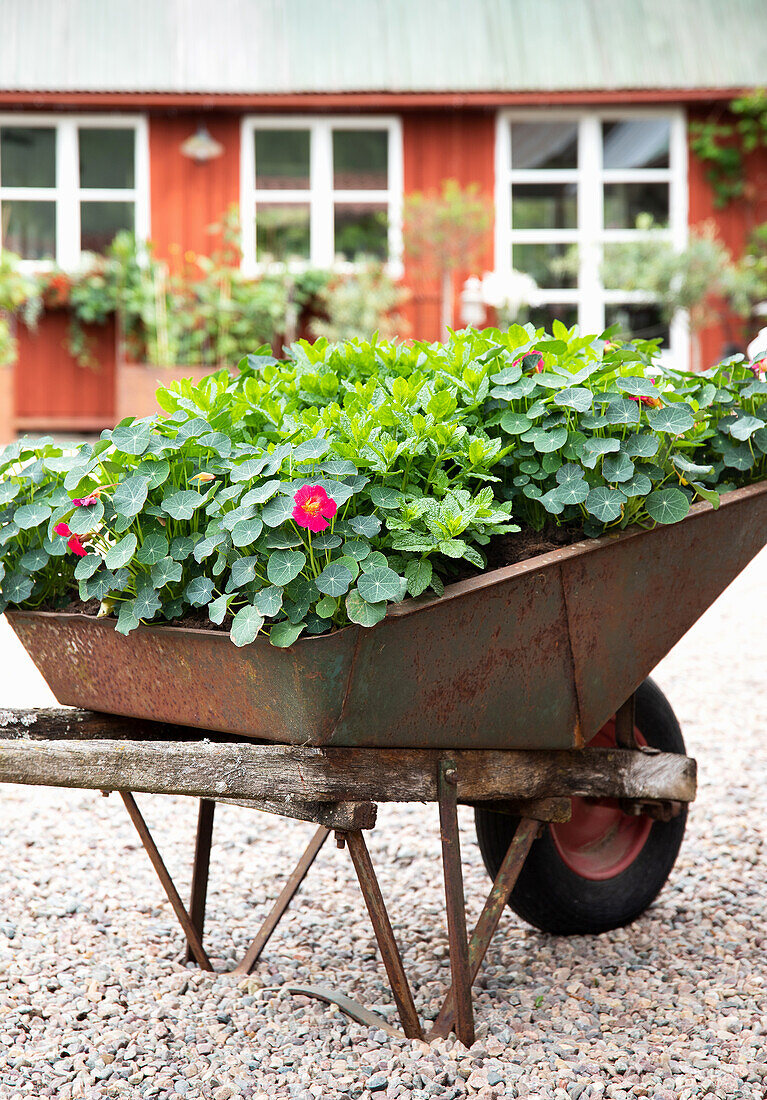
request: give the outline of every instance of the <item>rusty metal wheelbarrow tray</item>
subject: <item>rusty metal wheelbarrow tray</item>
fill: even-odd
[[[385,619],[372,630],[351,626],[327,636],[301,639],[288,649],[276,649],[265,638],[239,650],[224,633],[175,627],[142,626],[125,638],[115,632],[113,621],[63,613],[9,612],[9,621],[61,704],[284,743],[316,746],[461,749],[560,749],[582,746],[601,728],[691,626],[767,542],[767,482],[724,494],[719,510],[700,503],[678,524],[583,541],[447,587],[442,598],[410,600],[391,606]]]

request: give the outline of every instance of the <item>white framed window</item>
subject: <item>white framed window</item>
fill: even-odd
[[[67,270],[77,268],[84,252],[103,252],[119,230],[131,230],[141,242],[149,236],[149,168],[147,124],[144,117],[108,115],[30,115],[17,113],[0,115],[0,240],[3,247],[18,254],[30,267],[56,263]]]
[[[689,350],[686,317],[677,317],[670,326],[663,323],[657,303],[641,292],[603,286],[602,265],[610,250],[643,237],[670,241],[675,248],[684,248],[687,240],[687,162],[686,123],[683,110],[608,108],[596,110],[551,110],[503,111],[498,114],[496,141],[496,269],[504,273],[514,268],[531,274],[539,285],[530,309],[530,320],[548,327],[555,316],[568,325],[578,322],[584,332],[599,332],[617,322],[627,335],[662,339],[662,349],[677,363],[686,365]],[[652,228],[637,228],[641,214],[652,218]],[[570,261],[558,266],[556,261],[563,257]]]
[[[272,263],[286,263],[292,268],[354,265],[366,256],[386,262],[394,275],[400,273],[402,248],[402,132],[399,118],[360,115],[352,117],[317,116],[250,116],[243,119],[241,147],[241,206],[243,265],[246,270],[262,270]]]

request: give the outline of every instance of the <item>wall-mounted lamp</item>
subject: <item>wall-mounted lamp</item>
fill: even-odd
[[[198,163],[204,163],[221,155],[224,150],[222,145],[211,136],[205,124],[197,127],[196,133],[185,139],[180,148],[182,154]]]

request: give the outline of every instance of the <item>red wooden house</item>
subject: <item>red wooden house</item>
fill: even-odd
[[[0,222],[4,245],[31,262],[76,266],[82,251],[102,249],[120,227],[155,241],[158,256],[211,251],[208,229],[236,201],[242,218],[245,265],[255,271],[270,257],[321,266],[354,262],[360,249],[378,254],[401,271],[401,209],[404,194],[438,187],[445,178],[476,184],[495,204],[494,226],[488,231],[481,270],[527,270],[539,284],[532,319],[558,317],[595,332],[619,317],[636,332],[661,334],[680,363],[688,356],[684,319],[664,331],[654,306],[600,283],[601,250],[635,235],[637,213],[652,213],[658,234],[683,247],[690,226],[714,217],[726,245],[737,253],[750,226],[767,218],[767,157],[763,148],[748,159],[749,200],[717,211],[703,166],[689,153],[689,122],[721,110],[739,93],[767,81],[767,6],[763,0],[323,0],[183,0],[101,0],[5,0],[0,11]],[[98,372],[77,367],[62,346],[66,317],[53,313],[33,336],[20,331],[20,354],[13,395],[0,393],[7,430],[53,428],[94,430],[115,421],[115,338],[109,326],[100,335]],[[408,309],[412,336],[439,337],[438,287],[417,285]],[[579,273],[566,277],[551,262],[574,243],[579,246]],[[710,360],[721,351],[723,336],[714,326],[704,334],[703,357]],[[200,132],[210,160],[194,159],[188,140]]]

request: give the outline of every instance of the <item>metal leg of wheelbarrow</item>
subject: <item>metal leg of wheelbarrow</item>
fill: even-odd
[[[215,802],[207,799],[199,799],[198,820],[190,899],[189,917],[202,943],[203,938],[213,829],[215,806]],[[195,961],[195,958],[191,943],[187,940],[185,955],[185,962]]]

